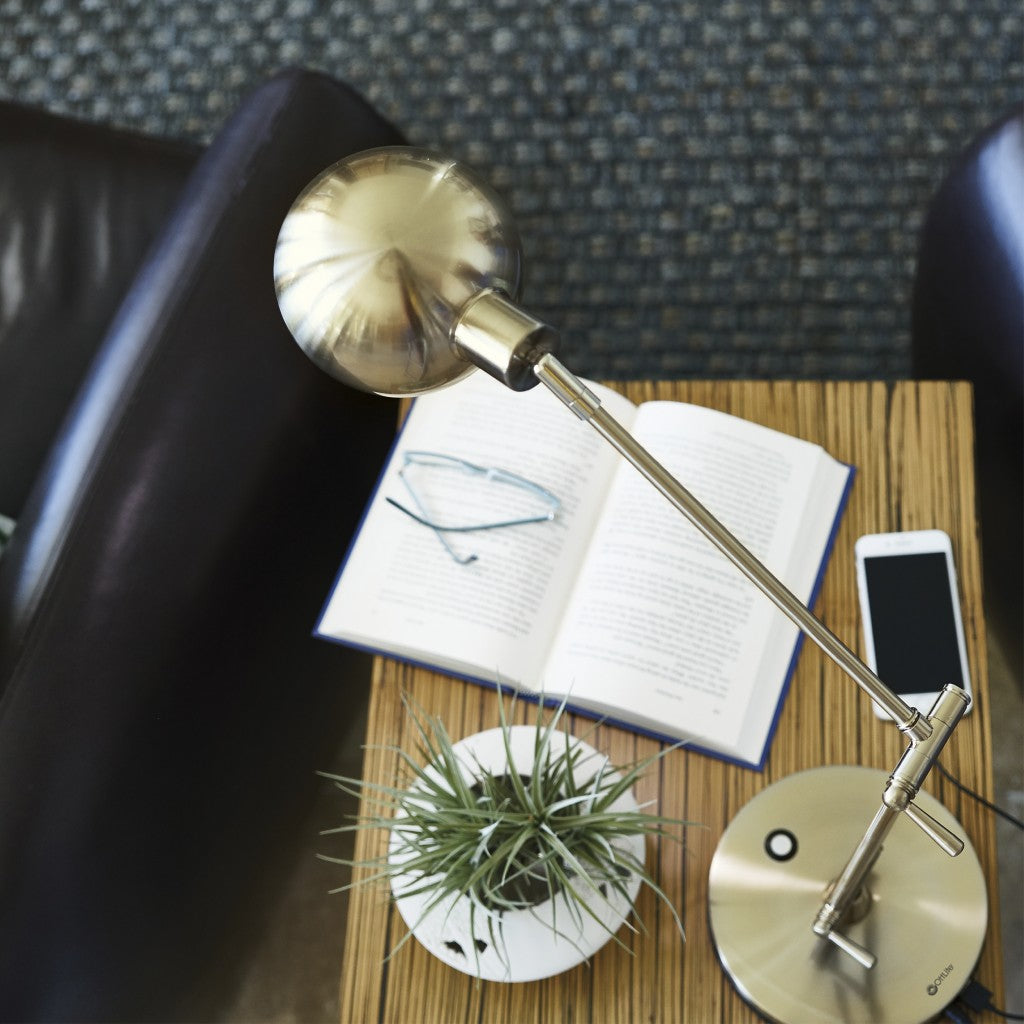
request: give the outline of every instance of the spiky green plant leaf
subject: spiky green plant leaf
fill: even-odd
[[[323,773],[345,792],[361,798],[372,813],[323,834],[370,829],[384,829],[391,838],[387,855],[364,862],[325,857],[334,862],[369,870],[355,884],[404,881],[398,896],[431,893],[422,917],[454,895],[469,897],[471,923],[477,911],[485,917],[493,941],[496,917],[509,911],[528,910],[564,891],[570,914],[578,926],[586,913],[607,928],[585,898],[605,887],[626,897],[629,877],[636,876],[668,907],[681,933],[683,928],[675,907],[641,862],[616,844],[633,836],[659,836],[682,842],[680,828],[692,823],[649,813],[643,808],[624,810],[613,806],[671,747],[640,761],[616,767],[597,757],[592,773],[581,772],[587,752],[568,731],[564,702],[548,716],[538,703],[532,771],[528,778],[513,772],[494,775],[477,762],[470,770],[471,780],[443,723],[403,696],[416,739],[416,757],[397,747],[384,748],[394,753],[407,782],[392,786]],[[512,764],[511,729],[503,695],[499,689],[499,721],[507,764]]]

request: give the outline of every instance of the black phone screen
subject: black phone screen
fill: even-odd
[[[964,685],[946,557],[941,551],[866,558],[863,562],[871,617],[877,676],[897,694],[929,693],[940,690],[946,684]]]

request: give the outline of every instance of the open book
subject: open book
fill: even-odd
[[[799,630],[589,426],[575,417],[542,386],[518,395],[480,372],[448,389],[415,400],[318,624],[317,634],[484,683],[556,698],[567,696],[569,707],[666,739],[684,739],[700,750],[759,769],[763,763],[801,640]],[[605,387],[590,385],[605,407],[800,599],[813,603],[854,471],[812,444],[714,410],[676,402],[650,402],[637,406]],[[434,452],[517,474],[557,496],[561,503],[555,519],[479,532],[438,534],[388,503],[389,497],[415,512],[414,499],[429,520],[502,518],[500,513],[468,508],[481,499],[442,491],[437,512],[418,494],[411,498],[402,469],[408,452]],[[502,506],[515,489],[495,487]]]

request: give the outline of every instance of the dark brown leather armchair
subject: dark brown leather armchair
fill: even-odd
[[[986,622],[994,632],[1018,681],[1022,678],[1022,637],[1024,633],[1024,334],[1024,109],[1017,107],[992,125],[955,161],[935,195],[923,226],[914,289],[912,331],[914,370],[917,377],[971,380],[975,388],[976,463],[983,541]]]
[[[295,195],[321,169],[351,151],[402,141],[397,131],[345,86],[322,75],[287,71],[251,94],[206,151],[74,123],[9,106],[0,107],[0,510],[18,524],[0,562],[0,1020],[197,1019],[212,1012],[205,1000],[231,972],[233,951],[281,882],[275,867],[288,849],[311,840],[296,832],[330,750],[365,688],[362,658],[311,637],[314,622],[393,436],[394,403],[346,390],[315,369],[293,343],[277,311],[271,276],[278,226]]]

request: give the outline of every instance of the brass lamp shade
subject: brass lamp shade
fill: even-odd
[[[469,300],[488,290],[510,298],[518,297],[521,272],[521,244],[511,216],[499,197],[465,166],[420,148],[390,147],[361,152],[328,168],[299,195],[283,222],[275,252],[274,275],[279,305],[286,324],[303,350],[322,369],[349,386],[386,395],[415,395],[450,383],[474,369],[452,340],[456,321]]]

